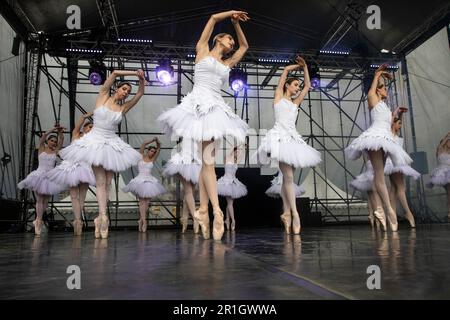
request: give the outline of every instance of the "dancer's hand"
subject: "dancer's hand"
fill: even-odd
[[[387,71],[386,71],[388,67],[388,64],[384,63],[385,64],[381,64],[379,68],[375,71],[375,74],[386,79],[390,79],[389,80],[393,78],[391,74]]]
[[[248,17],[248,13],[243,11],[232,11],[231,18],[232,23],[237,23],[240,21],[246,22],[247,21],[251,19]]]
[[[294,65],[289,65],[284,68],[284,70],[288,71],[288,72],[299,69],[301,66],[298,64],[292,64]]]
[[[93,114],[93,112],[88,112],[84,114],[81,116],[85,119],[86,119],[92,116]]]
[[[304,67],[306,66],[306,62],[302,57],[298,56],[295,59],[295,61],[299,66],[303,68]]]

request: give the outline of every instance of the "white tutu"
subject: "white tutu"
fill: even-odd
[[[125,192],[130,192],[140,198],[151,198],[165,193],[167,191],[164,187],[155,177],[151,175],[151,170],[153,166],[153,162],[145,162],[141,160],[138,164],[139,174],[128,183],[128,184],[121,189]]]
[[[75,141],[65,148],[60,151],[60,154],[63,159],[75,162],[84,162],[90,165],[101,166],[105,169],[116,172],[123,171],[137,164],[141,157],[140,153],[135,150],[115,134],[116,129],[122,118],[122,113],[112,111],[104,106],[102,106],[94,110],[94,125],[91,131]]]
[[[91,166],[85,163],[75,163],[68,160],[64,160],[57,166],[53,169],[49,171],[48,175],[49,179],[58,184],[70,187],[75,187],[82,183],[86,183],[90,185],[95,186],[95,177],[92,170]]]
[[[430,187],[437,186],[441,186],[445,187],[448,184],[450,184],[450,154],[443,153],[438,156],[438,165],[433,171],[431,174],[430,181],[428,185]]]
[[[271,184],[272,184],[265,192],[267,196],[274,198],[280,198],[281,196],[282,180],[282,174],[280,170],[278,174],[273,180],[272,178]],[[294,189],[296,198],[300,198],[303,193],[304,195],[305,191],[301,186],[300,186],[296,184],[294,184]]]
[[[412,159],[410,157],[399,144],[396,143],[394,136],[391,131],[391,124],[392,116],[391,112],[387,106],[383,101],[380,101],[371,111],[373,121],[372,125],[350,144],[345,150],[346,155],[351,159],[354,160],[358,159],[362,154],[362,152],[367,152],[369,149],[373,151],[383,149],[386,154],[392,159],[393,163],[397,166],[407,165],[411,163]]]
[[[225,197],[230,197],[236,199],[247,195],[247,189],[245,185],[236,178],[235,174],[238,166],[235,164],[225,164],[225,175],[220,178],[217,182],[217,189],[218,195]]]
[[[415,181],[416,180],[422,175],[410,166],[408,165],[398,166],[394,166],[390,158],[387,158],[384,169],[384,171],[386,175],[390,175],[394,173],[401,173],[406,176],[412,177]]]
[[[267,132],[266,136],[262,140],[258,152],[259,159],[263,164],[267,164],[271,159],[279,162],[283,162],[297,168],[311,167],[315,166],[321,162],[321,157],[320,152],[308,145],[297,131],[295,125],[298,111],[298,107],[293,103],[284,98],[274,106],[276,123],[273,128]]]
[[[373,184],[374,178],[374,174],[373,167],[370,161],[371,160],[367,160],[365,164],[365,168],[363,172],[357,176],[356,175],[355,179],[350,182],[350,186],[359,191],[369,191],[374,190],[374,186]]]
[[[194,70],[194,86],[192,92],[185,96],[180,104],[166,111],[158,117],[157,121],[162,125],[165,132],[170,135],[174,134],[179,137],[200,141],[218,140],[225,136],[229,135],[235,138],[238,144],[245,142],[245,138],[248,130],[248,125],[234,113],[221,96],[221,88],[223,84],[227,82],[230,69],[211,56],[207,56],[196,64]]]
[[[39,194],[46,195],[54,195],[59,193],[65,190],[65,186],[54,182],[49,179],[48,174],[50,170],[54,167],[56,160],[56,154],[49,154],[45,152],[41,152],[38,157],[39,165],[37,169],[33,171],[23,180],[18,183],[18,188],[21,189],[27,188]]]
[[[182,150],[172,156],[166,164],[163,170],[163,176],[171,176],[179,174],[185,179],[197,185],[199,177],[201,168],[201,162],[198,151],[198,147],[196,142],[192,143],[189,139],[183,139],[182,144]]]

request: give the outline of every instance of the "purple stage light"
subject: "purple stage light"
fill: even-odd
[[[236,80],[234,80],[231,85],[233,91],[237,92],[241,91],[244,87],[244,82],[242,80],[238,79]]]
[[[162,59],[160,60],[158,65],[155,70],[157,80],[164,85],[168,85],[173,83],[173,79],[174,71],[173,67],[171,65],[171,60],[167,58],[166,59]]]
[[[97,72],[91,72],[89,76],[89,81],[90,79],[91,84],[95,85],[99,85],[103,83],[103,80],[101,74]]]
[[[311,86],[314,90],[315,89],[320,87],[320,79],[315,77],[311,79]]]
[[[171,83],[172,81],[172,77],[170,72],[166,70],[160,70],[158,71],[157,72],[157,77],[158,81],[165,85],[167,85]]]

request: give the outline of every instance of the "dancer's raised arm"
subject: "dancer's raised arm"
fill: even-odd
[[[300,93],[293,101],[296,105],[300,105],[303,101],[305,97],[308,93],[311,87],[311,85],[309,73],[307,66],[307,65],[304,59],[300,57],[297,57],[296,61],[299,65],[299,66],[303,68],[304,76],[304,86],[301,92]]]
[[[232,15],[231,19],[236,32],[239,45],[238,49],[230,58],[226,60],[226,62],[230,68],[234,67],[243,57],[247,50],[248,50],[249,46],[244,33],[240,25],[239,21],[247,21],[250,19],[246,13],[236,13]]]
[[[214,29],[215,24],[227,18],[231,18],[233,15],[237,15],[243,19],[246,19],[247,13],[242,11],[229,10],[229,11],[223,12],[211,15],[196,45],[196,63],[202,59],[209,54],[209,47],[208,43]]]
[[[62,148],[64,141],[64,132],[65,128],[64,127],[58,126],[57,129],[58,134],[57,136],[58,142],[55,151],[58,152]]]
[[[91,112],[89,112],[82,115],[81,115],[79,119],[75,125],[73,130],[72,131],[72,139],[74,140],[79,138],[81,133],[81,129],[86,119],[92,116],[94,114]]]
[[[155,141],[156,141],[156,138],[152,138],[154,139],[144,141],[141,145],[140,150],[141,155],[144,156],[146,146],[150,144]]]
[[[283,97],[284,93],[284,87],[286,83],[287,75],[288,77],[289,72],[296,70],[300,68],[300,66],[297,62],[297,64],[294,64],[286,66],[283,71],[279,79],[278,84],[275,90],[274,101],[276,103],[280,101]]]
[[[134,107],[143,95],[144,93],[146,79],[145,81],[144,73],[141,69],[137,71],[137,75],[139,78],[139,86],[138,90],[135,95],[131,100],[124,103],[123,106],[122,113],[125,114]]]
[[[39,141],[38,150],[39,153],[43,152],[45,149],[45,145],[47,138],[48,135],[53,132],[56,132],[57,128],[57,126],[54,127],[48,130],[44,133],[42,135]]]
[[[379,82],[385,78],[390,79],[391,77],[390,73],[384,70],[388,69],[386,64],[382,64],[375,72],[375,74],[370,88],[368,92],[368,103],[369,109],[373,108],[380,100],[380,96],[377,94],[378,90],[383,91],[387,91],[386,85],[384,81]]]

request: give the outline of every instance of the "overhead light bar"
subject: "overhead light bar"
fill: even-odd
[[[153,41],[148,39],[144,39],[130,38],[118,38],[119,43],[120,42],[135,43],[152,43]]]
[[[288,63],[292,61],[288,59],[280,59],[264,58],[258,58],[258,62],[269,63]]]
[[[349,51],[339,50],[320,50],[319,52],[322,54],[339,55],[349,55],[350,53]]]
[[[388,65],[387,69],[390,70],[398,70],[399,66],[398,68],[398,65]],[[370,64],[370,68],[373,69],[378,69],[380,66],[380,64]]]
[[[87,49],[71,48],[66,48],[67,53],[68,52],[72,52],[87,53],[103,53],[103,50],[95,49]]]

